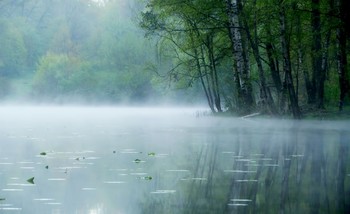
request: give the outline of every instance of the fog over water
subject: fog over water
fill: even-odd
[[[207,108],[97,107],[89,107],[1,106],[0,113],[0,213],[272,213],[310,213],[315,212],[336,213],[344,213],[348,211],[350,190],[350,161],[348,152],[350,143],[350,121],[297,121],[248,118],[209,117]]]

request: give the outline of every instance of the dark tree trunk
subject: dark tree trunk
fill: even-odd
[[[346,49],[347,43],[346,20],[347,16],[346,5],[346,0],[338,0],[338,5],[337,5],[339,9],[338,13],[340,18],[340,22],[339,27],[337,30],[338,53],[338,63],[339,85],[340,89],[339,106],[339,111],[343,111],[344,101],[349,89],[349,83],[347,77],[347,56]]]
[[[282,85],[281,78],[279,72],[279,71],[277,68],[276,61],[273,56],[274,56],[274,49],[272,44],[270,43],[272,42],[267,42],[265,45],[270,69],[271,73],[271,76],[277,91],[277,93],[280,93],[282,89]]]
[[[272,41],[268,40],[265,43],[266,52],[268,59],[268,63],[270,70],[271,75],[274,85],[276,89],[277,101],[278,112],[283,114],[284,113],[285,97],[285,88],[282,83],[281,79],[279,66],[279,62],[276,56],[277,56],[276,51],[273,45]],[[268,23],[266,26],[268,38],[273,38],[271,34],[271,27]]]
[[[219,84],[217,72],[215,59],[214,52],[213,36],[212,35],[208,35],[207,38],[206,47],[207,45],[209,59],[210,65],[210,74],[212,85],[213,92],[214,98],[214,103],[216,108],[218,112],[222,112],[221,103],[220,92],[219,88]]]
[[[259,77],[260,87],[260,101],[262,106],[267,109],[270,113],[274,114],[278,114],[277,113],[270,89],[267,87],[266,80],[262,63],[262,61],[260,57],[259,45],[258,40],[256,18],[255,16],[254,23],[254,39],[250,32],[250,30],[245,17],[243,20],[244,26],[247,37],[252,49],[253,53],[253,55],[257,64]],[[254,0],[254,5],[256,4],[256,0]]]
[[[312,66],[313,70],[312,75],[312,89],[316,92],[311,94],[317,96],[312,98],[311,102],[315,104],[317,108],[324,108],[324,88],[325,74],[323,74],[322,65],[322,61],[321,30],[320,7],[320,0],[312,0],[311,4],[312,4],[311,24],[312,32],[312,46],[311,50],[312,58]]]
[[[319,92],[319,97],[322,98],[320,101],[319,106],[321,108],[325,107],[324,106],[324,96],[325,90],[324,85],[328,71],[329,57],[329,49],[331,38],[331,34],[332,36],[333,29],[329,27],[329,28],[327,31],[325,36],[324,43],[322,51],[322,56],[321,71],[320,82],[323,83],[323,87],[321,86],[320,85]],[[335,16],[335,0],[329,0],[329,16],[331,17]],[[329,25],[333,24],[331,22],[331,21],[328,22],[330,22]],[[332,20],[333,19],[329,19],[327,20]]]
[[[203,74],[202,69],[200,63],[199,56],[197,48],[194,48],[194,54],[196,66],[199,76],[201,84],[203,89],[209,106],[212,112],[212,113],[216,113],[214,106],[213,100],[212,96],[210,92],[210,88],[207,87],[204,80],[204,75],[206,74]],[[191,35],[191,40],[193,40],[193,38]]]
[[[286,25],[285,14],[285,9],[283,4],[280,4],[280,10],[279,14],[280,22],[280,26],[281,36],[280,34],[282,52],[283,60],[283,69],[285,73],[285,87],[288,93],[289,98],[290,102],[290,106],[293,114],[294,119],[300,119],[301,115],[300,110],[298,104],[298,100],[293,84],[293,79],[291,70],[290,53],[289,43],[287,40],[286,29],[287,29]]]
[[[329,30],[326,35],[326,36],[323,49],[321,67],[320,81],[322,84],[319,88],[319,100],[318,107],[320,108],[324,108],[324,96],[325,92],[324,83],[325,83],[328,69],[328,52],[330,43],[331,33],[332,33],[331,30]]]
[[[300,15],[296,15],[296,28],[297,48],[297,56],[298,60],[297,64],[298,68],[298,71],[301,72],[304,78],[305,85],[308,103],[309,104],[310,104],[314,103],[316,95],[315,93],[315,89],[313,87],[307,67],[305,61],[305,53],[303,39],[303,34],[301,19]],[[298,6],[296,2],[292,5],[294,10],[298,10]]]

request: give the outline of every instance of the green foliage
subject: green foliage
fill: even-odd
[[[73,57],[67,56],[69,55],[48,53],[40,59],[34,78],[33,83],[33,91],[36,96],[43,96],[45,97],[56,96],[60,94],[64,94],[71,90],[71,83],[72,77],[74,73],[80,70],[79,60]]]
[[[311,1],[290,0],[286,1],[271,0],[262,2],[250,0],[241,2],[238,15],[242,26],[242,40],[247,52],[249,61],[249,79],[245,82],[259,83],[263,77],[257,74],[258,68],[251,50],[254,50],[251,40],[259,47],[260,57],[267,81],[268,87],[273,88],[276,77],[270,74],[270,66],[274,65],[281,80],[284,81],[284,75],[283,65],[286,59],[282,58],[281,31],[281,12],[283,8],[286,27],[286,34],[289,59],[292,69],[292,74],[294,85],[293,90],[297,90],[300,105],[308,105],[313,92],[317,97],[318,102],[324,101],[326,107],[337,105],[334,100],[339,99],[339,82],[334,79],[325,79],[325,96],[323,97],[321,90],[316,84],[323,84],[320,72],[326,72],[333,76],[337,74],[337,65],[330,60],[337,58],[337,40],[334,36],[339,25],[339,21],[335,15],[337,8],[329,1],[320,1],[318,6],[314,7]],[[170,71],[161,73],[168,76],[168,80],[174,84],[176,88],[185,88],[186,84],[191,85],[192,81],[200,80],[196,66],[196,53],[204,52],[200,57],[200,67],[206,76],[211,68],[210,59],[210,51],[213,51],[216,66],[219,67],[227,62],[227,58],[231,57],[228,23],[229,17],[226,2],[213,0],[209,1],[199,0],[193,1],[161,0],[151,0],[141,15],[140,25],[146,32],[146,36],[160,37],[160,51],[162,55],[174,58],[171,62],[173,67]],[[234,79],[232,73],[235,63],[231,61],[228,65],[232,68],[220,70],[219,83],[227,107],[237,110],[235,105],[240,96],[239,90],[232,87]],[[313,32],[316,27],[312,21],[313,14],[312,10],[319,7],[320,17],[320,27],[322,35],[319,41],[321,48],[315,49],[315,37],[317,33]],[[313,63],[315,59],[327,60],[324,65],[329,66],[324,70],[318,71]],[[275,98],[275,105],[282,104],[279,90],[274,89],[271,96]],[[267,44],[271,44],[273,65],[269,60],[265,48]],[[254,97],[259,97],[261,89],[259,84],[254,84]],[[231,72],[231,79],[226,78]],[[207,87],[209,91],[210,84]],[[316,108],[320,108],[322,104]]]
[[[88,101],[112,103],[146,101],[167,98],[189,101],[206,99],[215,101],[214,95],[222,97],[220,104],[234,111],[239,111],[239,88],[235,79],[235,62],[233,55],[229,27],[229,18],[226,1],[212,0],[178,1],[174,0],[130,1],[122,3],[118,1],[108,1],[100,2],[72,0],[52,1],[40,1],[34,0],[20,1],[3,0],[0,4],[0,91],[0,97],[4,98],[11,94],[20,98],[28,98],[28,94],[32,94],[35,99],[45,101]],[[242,2],[239,17],[245,26],[241,32],[249,62],[249,82],[254,83],[253,92],[255,97],[259,97],[261,76],[248,38],[247,29],[258,46],[267,84],[271,91],[276,106],[281,102],[280,93],[275,86],[270,70],[270,62],[266,52],[266,43],[272,44],[272,59],[282,82],[284,75],[280,36],[280,12],[283,5],[287,26],[287,35],[294,82],[298,87],[299,105],[304,106],[308,105],[309,90],[306,75],[314,85],[313,57],[325,54],[328,58],[328,67],[324,97],[326,107],[338,105],[339,87],[337,59],[338,49],[336,30],[341,23],[337,17],[337,8],[332,9],[329,1],[320,1],[322,50],[317,52],[313,50],[312,6],[311,1],[292,0],[284,1],[271,0],[263,1],[248,0]],[[330,31],[329,44],[325,42]],[[143,37],[145,33],[148,40]]]
[[[194,91],[203,91],[201,96],[206,97],[212,111],[221,111],[220,102],[217,102],[214,109],[213,99],[218,99],[222,96],[220,90],[223,72],[228,71],[217,69],[226,58],[231,56],[229,39],[226,22],[222,18],[227,18],[223,1],[179,1],[169,0],[163,1],[153,0],[148,2],[146,9],[141,14],[140,26],[145,30],[147,36],[153,36],[159,39],[157,45],[159,62],[155,67],[158,73],[169,87],[179,90],[189,89],[193,90],[192,86],[201,85],[202,89]],[[167,64],[172,67],[166,69],[162,69],[163,64]],[[160,78],[154,78],[153,82],[162,81]]]
[[[86,1],[66,0],[53,2],[28,0],[23,3],[21,8],[16,4],[9,4],[6,0],[0,9],[0,44],[2,48],[0,52],[0,64],[1,86],[1,97],[11,93],[19,98],[27,98],[30,93],[32,98],[45,102],[66,102],[71,101],[115,103],[120,102],[137,102],[146,101],[156,94],[152,81],[154,73],[145,69],[145,65],[154,59],[154,48],[149,42],[142,38],[142,33],[132,20],[132,14],[127,5],[123,5],[113,1],[103,4]],[[12,15],[6,12],[12,10]]]
[[[339,101],[339,97],[340,91],[338,85],[339,78],[337,73],[335,72],[330,72],[328,77],[328,81],[326,81],[325,88],[325,102],[329,105],[333,106],[337,106],[337,105]]]
[[[14,20],[0,19],[0,45],[1,49],[0,54],[0,75],[9,76],[17,76],[22,72],[26,65],[27,51],[24,40],[24,36],[21,31],[16,25],[16,24],[11,22]]]
[[[70,29],[67,23],[68,22],[63,22],[58,28],[56,34],[54,34],[50,44],[49,49],[50,51],[59,54],[68,54],[75,53],[73,40],[72,42],[71,38],[71,34]]]

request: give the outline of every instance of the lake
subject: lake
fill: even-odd
[[[0,111],[0,213],[108,213],[319,213],[350,213],[350,160],[349,156],[350,136],[350,121],[299,121],[250,118],[233,118],[208,116],[205,109],[193,108],[79,107],[3,106]]]

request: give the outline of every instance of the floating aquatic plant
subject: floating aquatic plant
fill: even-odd
[[[0,198],[0,201],[2,201],[6,200],[6,198]]]
[[[32,178],[27,179],[27,182],[33,184],[34,184],[34,177],[30,177]]]
[[[40,155],[44,156],[48,154],[46,152],[42,152],[41,151]]]
[[[136,163],[140,163],[142,161],[139,159],[135,159],[134,162]]]
[[[148,156],[155,156],[155,153],[154,152],[150,152],[149,154],[148,152]]]
[[[149,181],[153,179],[153,177],[151,176],[145,176],[143,177],[138,177],[138,179],[146,180],[150,180]]]

